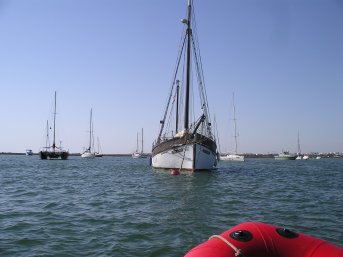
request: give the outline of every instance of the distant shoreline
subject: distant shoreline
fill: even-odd
[[[0,152],[0,155],[26,155],[26,153],[22,153],[8,152]],[[116,157],[117,155],[117,157],[126,156],[131,156],[131,154],[101,154],[104,156],[112,156]],[[69,156],[81,156],[81,153],[70,153]],[[31,155],[38,155],[38,153],[34,153]]]
[[[322,158],[343,158],[343,153],[312,153],[310,154],[305,154],[307,155],[311,158],[316,158],[318,155]],[[250,159],[259,158],[274,158],[274,156],[278,154],[277,153],[259,154],[248,153],[244,154],[240,154],[242,155],[246,158],[252,158]],[[133,154],[130,153],[126,154],[127,153],[124,153],[120,154],[103,154],[104,157],[108,156],[111,157],[129,157]],[[5,152],[4,152],[0,152],[0,155],[26,155],[26,153]],[[81,156],[81,153],[70,153],[69,156]],[[149,156],[151,155],[146,153],[143,155]],[[33,155],[38,155],[38,153],[33,153]]]

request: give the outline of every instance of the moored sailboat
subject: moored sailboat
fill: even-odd
[[[99,137],[97,137],[97,143],[98,149],[96,153],[95,151],[95,157],[103,157],[103,155],[100,143]]]
[[[143,129],[142,127],[141,140],[141,151],[139,151],[139,142],[138,144],[139,138],[139,133],[137,133],[137,143],[135,152],[132,154],[132,158],[146,158],[146,157],[143,152]]]
[[[39,153],[40,158],[43,159],[60,159],[65,160],[69,157],[69,152],[63,149],[61,146],[59,147],[56,146],[56,92],[55,90],[54,99],[54,104],[53,123],[53,143],[50,147],[49,135],[49,131],[48,120],[47,123],[47,130],[46,141],[46,145]]]
[[[222,160],[235,161],[239,161],[243,162],[244,160],[244,156],[238,154],[238,150],[237,137],[238,137],[237,132],[236,115],[235,105],[234,100],[234,93],[233,96],[233,113],[234,119],[233,117],[234,125],[234,130],[235,148],[235,152],[227,155],[225,156],[221,156],[220,159]]]
[[[92,110],[91,108],[90,115],[90,122],[89,127],[90,125],[89,136],[89,145],[86,149],[81,155],[82,158],[87,158],[91,159],[95,157],[94,147],[93,132],[92,114]]]
[[[136,142],[137,142],[136,146],[136,150],[135,151],[132,155],[132,158],[140,158],[141,156],[141,154],[138,150],[138,142],[139,138],[138,140],[139,135],[137,132]]]
[[[209,170],[215,167],[217,163],[217,146],[214,134],[212,132],[205,87],[204,76],[200,55],[199,45],[197,41],[196,27],[194,25],[194,15],[192,1],[188,0],[188,19],[182,19],[182,23],[187,24],[182,38],[181,47],[177,60],[177,64],[173,78],[172,85],[167,104],[162,120],[160,121],[161,127],[157,138],[153,145],[151,163],[153,168],[168,169],[175,169],[196,171],[201,170]],[[193,76],[197,78],[199,93],[199,99],[195,100],[190,93],[195,91],[195,86],[192,90],[192,66],[197,70]],[[195,115],[196,109],[191,107],[191,103],[199,103],[201,113],[197,114],[198,119],[190,120]],[[184,66],[185,72],[180,71],[180,61],[183,59],[187,60]],[[184,85],[184,96],[180,91],[180,82],[176,77],[182,76],[181,88]],[[184,107],[184,112],[182,118],[179,110]],[[173,115],[175,119],[175,123],[170,121]],[[183,126],[178,123],[183,118]],[[191,115],[191,108],[194,115]],[[170,125],[175,124],[175,127]]]
[[[296,160],[308,160],[309,158],[309,156],[307,155],[302,154],[301,148],[300,146],[300,142],[299,129],[298,132],[298,151],[297,155]]]

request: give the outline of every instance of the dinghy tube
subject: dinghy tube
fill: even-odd
[[[284,228],[258,222],[247,222],[238,225],[218,235],[211,236],[209,240],[197,246],[189,251],[184,257],[266,257],[343,257],[343,248],[339,247],[320,239],[304,234],[292,231]]]

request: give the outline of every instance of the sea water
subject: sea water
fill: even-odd
[[[246,159],[245,163],[221,162],[216,170],[196,173],[186,172],[178,176],[171,176],[168,171],[154,170],[149,166],[149,159],[133,159],[129,157],[103,157],[89,160],[71,156],[69,160],[41,160],[36,156],[16,156],[0,155],[0,256],[112,256],[131,257],[136,256],[151,257],[164,256],[169,257],[182,256],[193,247],[207,240],[211,235],[220,233],[239,223],[247,221],[259,221],[284,227],[320,238],[343,247],[343,159],[332,159],[284,161],[276,161],[272,159]]]

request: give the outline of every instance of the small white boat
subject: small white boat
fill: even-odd
[[[95,158],[94,146],[93,133],[92,113],[92,108],[91,110],[90,115],[90,121],[89,142],[89,146],[81,155],[82,158],[88,158],[90,159]],[[93,148],[93,152],[92,150]]]
[[[302,154],[300,145],[300,141],[299,130],[298,131],[298,157],[297,155],[296,160],[308,160],[309,158],[309,156],[305,155]]]
[[[141,158],[142,154],[138,152],[134,152],[132,155],[132,158]]]
[[[26,151],[26,155],[29,156],[33,155],[33,151],[31,149],[27,149]]]
[[[224,156],[220,156],[220,160],[236,161],[240,161],[243,162],[244,160],[244,156],[236,154],[231,154]]]
[[[103,157],[103,155],[100,143],[99,137],[97,137],[98,149],[97,153],[96,151],[95,153],[95,157]]]
[[[137,142],[136,151],[132,154],[132,158],[145,158],[144,154],[143,153],[143,127],[142,129],[141,144],[141,151],[139,151],[139,133],[137,133]]]
[[[316,159],[321,159],[321,157],[319,156],[317,156]]]
[[[95,157],[95,153],[92,153],[88,151],[88,149],[83,153],[82,152],[81,157],[84,158],[94,158]]]
[[[238,145],[237,140],[238,135],[237,132],[236,115],[234,99],[234,93],[232,99],[233,103],[233,111],[234,119],[233,117],[234,125],[234,129],[235,147],[235,151],[233,154],[225,155],[227,156],[222,156],[221,155],[220,160],[235,161],[239,161],[243,162],[244,160],[244,156],[242,155],[237,154]]]

